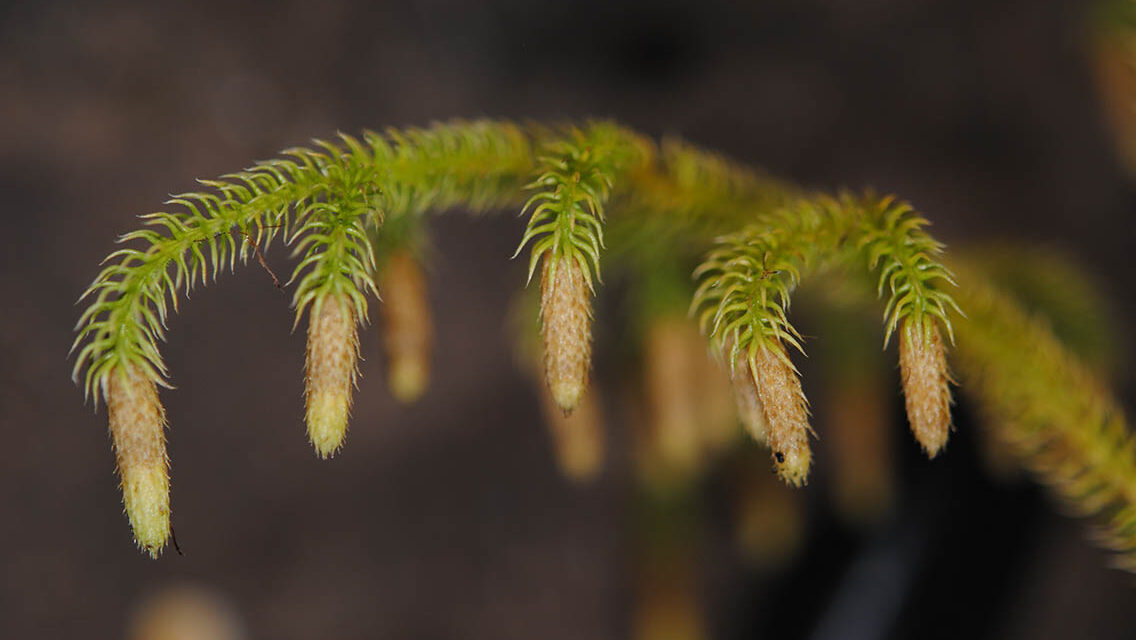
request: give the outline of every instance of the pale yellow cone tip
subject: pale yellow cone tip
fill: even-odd
[[[579,404],[585,390],[584,386],[573,380],[557,381],[552,383],[550,390],[553,399],[557,405],[563,412],[568,413],[572,412]]]
[[[349,398],[342,393],[330,392],[321,392],[309,397],[307,414],[308,436],[318,455],[322,460],[331,457],[342,447],[346,437],[349,413]]]
[[[426,391],[429,385],[429,368],[418,358],[398,358],[391,363],[388,373],[388,382],[389,390],[396,400],[404,404],[410,404],[416,402]]]
[[[787,483],[799,487],[805,485],[811,465],[811,449],[807,446],[799,448],[773,452],[772,456],[778,475]]]
[[[123,503],[138,546],[156,559],[171,535],[168,466],[164,436],[165,422],[164,410],[158,399],[155,383],[133,369],[112,371],[106,382],[106,397],[109,422],[123,494]]]
[[[900,339],[900,365],[907,413],[912,432],[928,456],[933,459],[945,446],[951,429],[951,406],[950,377],[943,344],[937,327],[932,325],[928,331],[922,331],[905,322]]]
[[[352,394],[357,373],[357,334],[353,308],[349,302],[334,295],[328,295],[309,320],[308,346],[306,363],[307,433],[318,456],[325,459],[335,454],[342,446],[346,435],[352,400]]]
[[[138,546],[155,559],[160,555],[170,536],[169,480],[164,464],[132,468],[123,472],[122,485],[124,505],[134,533],[135,540]]]

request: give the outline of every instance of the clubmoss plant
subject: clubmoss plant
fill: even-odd
[[[883,299],[884,343],[896,332],[909,420],[916,438],[931,457],[943,450],[950,432],[951,379],[946,363],[957,332],[961,380],[999,417],[1027,463],[1084,512],[1103,516],[1107,542],[1130,564],[1136,549],[1136,471],[1132,440],[1122,416],[1096,375],[979,272],[956,284],[923,217],[901,200],[870,194],[817,195],[680,141],[658,143],[612,122],[547,127],[490,121],[458,121],[420,129],[393,130],[316,142],[216,180],[201,181],[205,190],[174,197],[169,211],[144,216],[144,227],[119,239],[128,246],[112,253],[86,293],[76,335],[74,376],[87,395],[106,399],[128,514],[140,547],[157,556],[170,532],[168,482],[162,436],[165,420],[156,389],[170,386],[159,346],[182,293],[283,240],[298,260],[290,280],[296,324],[308,317],[308,433],[319,457],[329,457],[343,444],[356,376],[357,332],[380,294],[399,309],[385,313],[393,392],[405,400],[421,394],[427,381],[429,329],[413,336],[405,316],[426,317],[421,267],[427,214],[458,208],[475,212],[513,210],[529,216],[516,254],[526,253],[530,280],[540,269],[540,302],[546,387],[561,412],[570,412],[587,396],[591,356],[592,302],[604,273],[615,272],[651,295],[633,295],[643,318],[655,318],[684,296],[713,353],[730,369],[743,420],[756,439],[766,439],[777,472],[790,485],[806,484],[811,460],[808,408],[793,358],[805,351],[803,338],[790,322],[790,302],[800,283],[839,268],[851,279],[872,281]],[[590,461],[568,464],[591,476],[596,455]]]

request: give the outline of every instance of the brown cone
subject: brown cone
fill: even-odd
[[[112,372],[108,377],[105,389],[109,422],[123,494],[124,506],[132,526],[137,544],[153,557],[159,556],[170,535],[170,509],[168,463],[164,433],[166,423],[164,410],[159,401],[155,383],[142,375],[136,368],[128,366]]]
[[[429,383],[431,350],[433,334],[431,315],[426,293],[426,280],[420,264],[409,251],[403,250],[391,255],[383,266],[378,285],[384,302],[380,307],[384,325],[383,338],[388,364],[388,385],[395,398],[404,403],[414,402],[424,393]]]
[[[927,331],[920,331],[905,321],[901,333],[899,349],[901,374],[908,418],[913,433],[929,457],[935,457],[946,444],[951,427],[950,403],[951,397],[949,386],[950,378],[945,355],[945,350],[937,327],[932,323]]]
[[[807,403],[797,373],[792,367],[782,345],[778,344],[770,348],[758,348],[750,363],[768,428],[768,440],[776,468],[783,480],[797,487],[805,483],[811,463],[811,451],[808,439],[811,429],[808,422]]]
[[[308,345],[306,367],[307,426],[309,438],[321,459],[335,454],[343,444],[346,434],[356,374],[357,348],[357,333],[353,309],[346,298],[332,294],[325,297],[309,318]]]
[[[590,325],[591,317],[591,295],[585,276],[577,260],[546,257],[543,264],[541,287],[541,311],[546,381],[553,398],[562,411],[570,411],[577,405],[587,386],[591,346]]]

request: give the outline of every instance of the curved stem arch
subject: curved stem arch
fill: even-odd
[[[950,431],[951,380],[945,353],[962,316],[953,298],[954,277],[941,261],[943,246],[926,232],[927,219],[892,197],[815,194],[677,140],[658,143],[609,121],[551,127],[495,121],[457,121],[420,129],[395,129],[295,148],[243,171],[200,182],[207,190],[172,197],[173,211],[143,215],[144,227],[119,239],[130,245],[114,252],[81,299],[86,305],[76,327],[74,377],[88,395],[102,396],[112,409],[111,422],[128,511],[139,545],[156,556],[170,531],[164,439],[165,416],[155,387],[170,385],[159,347],[182,293],[268,248],[279,235],[298,259],[292,277],[296,322],[309,316],[308,383],[309,434],[320,456],[332,456],[343,443],[354,381],[358,324],[365,323],[389,254],[412,255],[425,215],[458,208],[475,212],[511,209],[530,214],[517,254],[528,250],[529,278],[541,267],[541,309],[547,385],[565,413],[583,399],[590,365],[592,301],[602,264],[662,282],[692,270],[697,281],[691,307],[709,341],[733,368],[733,384],[745,398],[754,424],[764,424],[775,465],[787,483],[804,484],[810,464],[808,409],[789,350],[805,348],[788,315],[797,284],[820,270],[839,267],[873,279],[884,302],[885,343],[897,331],[907,410],[914,434],[931,457],[943,449]],[[1069,462],[1039,465],[1082,510],[1112,517],[1109,544],[1126,551],[1136,550],[1136,467],[1130,435],[1112,403],[1093,399],[1093,386],[1079,375],[1071,382],[1054,368],[1026,389],[997,360],[1014,361],[998,348],[1001,334],[1042,345],[1053,336],[1041,328],[1015,331],[1025,321],[999,321],[982,297],[963,297],[985,320],[964,322],[966,376],[1005,386],[1005,398],[991,400],[1000,414],[1026,416],[1032,430],[1022,437],[1024,455]],[[1066,403],[1068,421],[1042,420],[1022,404],[1048,402],[1050,388],[1064,385],[1089,404]],[[1075,428],[1075,416],[1088,416],[1093,428]]]

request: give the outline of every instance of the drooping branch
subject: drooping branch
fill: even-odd
[[[146,227],[121,238],[133,246],[116,251],[84,296],[88,303],[77,326],[75,375],[87,393],[107,399],[127,507],[139,544],[153,555],[160,552],[170,529],[163,431],[166,420],[155,387],[167,384],[168,372],[157,348],[182,291],[270,246],[278,233],[300,258],[293,275],[296,322],[308,315],[308,433],[322,457],[335,452],[343,442],[355,379],[356,335],[388,260],[423,257],[412,251],[427,214],[461,207],[473,211],[521,209],[530,215],[520,248],[529,247],[529,276],[540,266],[546,377],[553,401],[568,410],[584,397],[590,358],[591,305],[605,253],[605,269],[623,270],[642,283],[670,282],[650,295],[673,307],[675,273],[701,261],[693,306],[711,343],[731,366],[744,414],[754,434],[766,436],[781,476],[794,485],[805,482],[811,460],[807,406],[789,348],[803,351],[803,341],[787,315],[795,287],[818,270],[837,265],[875,280],[883,297],[885,334],[901,333],[900,360],[912,429],[930,456],[943,449],[950,427],[946,345],[958,329],[963,379],[991,395],[991,413],[1014,421],[1020,452],[1082,510],[1106,515],[1110,545],[1129,553],[1136,547],[1136,447],[1112,400],[1048,332],[983,296],[981,275],[967,279],[958,291],[940,257],[942,246],[925,231],[927,221],[903,202],[868,195],[832,197],[812,194],[685,143],[666,141],[661,146],[613,123],[593,122],[579,127],[523,128],[502,122],[456,122],[423,129],[394,130],[320,143],[203,184],[212,191],[184,194],[169,201],[179,209],[146,216]],[[955,295],[973,317],[960,323]],[[1025,363],[1038,371],[1036,376],[1013,376]],[[406,385],[406,398],[420,394],[423,382]],[[410,297],[422,303],[421,286]],[[594,463],[579,465],[593,475]]]
[[[960,269],[959,297],[969,316],[958,324],[957,362],[965,393],[976,397],[996,437],[1008,446],[1042,483],[1080,515],[1093,517],[1099,528],[1097,542],[1118,552],[1117,566],[1136,572],[1136,440],[1120,406],[1107,390],[1100,376],[1059,342],[1043,317],[1029,314],[1008,295],[988,283],[986,276],[972,268]]]
[[[531,242],[528,276],[530,280],[538,265],[542,265],[541,290],[541,310],[546,380],[554,401],[567,413],[574,409],[586,391],[591,349],[591,296],[600,277],[600,253],[604,246],[605,209],[616,185],[622,186],[624,178],[650,160],[650,145],[635,134],[607,123],[594,123],[583,129],[571,130],[570,137],[547,144],[537,161],[538,177],[527,187],[535,191],[521,211],[531,213],[528,225],[515,256]]]
[[[532,139],[510,123],[458,122],[423,130],[391,131],[385,135],[367,133],[362,142],[343,135],[341,144],[317,141],[318,150],[297,148],[284,152],[285,157],[262,162],[247,170],[201,183],[215,191],[180,194],[168,202],[182,209],[145,215],[146,227],[121,237],[119,242],[143,245],[116,250],[81,299],[91,299],[77,324],[75,375],[88,395],[102,390],[111,372],[122,365],[136,366],[146,377],[165,386],[168,373],[157,346],[164,338],[169,311],[176,311],[180,292],[214,277],[225,267],[248,261],[251,245],[266,250],[278,232],[297,242],[305,233],[288,233],[314,210],[334,206],[347,185],[370,204],[359,213],[382,217],[415,214],[462,205],[475,210],[495,209],[516,201],[532,169]],[[255,243],[244,242],[244,236],[255,237]],[[363,278],[366,273],[352,273],[353,278]]]
[[[792,484],[803,484],[809,468],[808,426],[800,384],[785,345],[804,353],[801,337],[787,318],[792,293],[802,278],[822,267],[838,264],[861,268],[865,264],[878,277],[880,294],[890,292],[884,316],[888,336],[897,326],[905,329],[900,361],[912,430],[929,455],[934,456],[945,444],[950,428],[950,381],[937,323],[952,331],[948,313],[958,308],[942,286],[953,284],[949,271],[936,259],[942,247],[921,229],[927,222],[907,205],[888,198],[805,196],[762,216],[743,231],[722,237],[694,274],[702,280],[692,305],[706,334],[734,367],[746,365],[743,383],[757,385],[774,460],[783,477]]]

